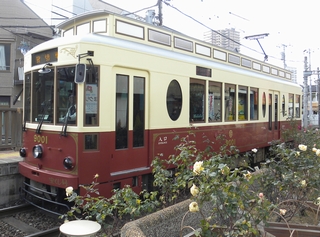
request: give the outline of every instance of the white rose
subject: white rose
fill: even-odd
[[[198,212],[199,211],[199,207],[197,203],[198,202],[194,202],[190,203],[189,207],[189,211],[192,212]]]
[[[194,196],[197,196],[199,192],[199,188],[194,184],[193,185],[190,189],[190,193]]]
[[[66,195],[67,197],[72,195],[73,191],[73,187],[69,186],[71,187],[67,187],[66,190]]]
[[[281,209],[279,210],[281,215],[284,216],[286,214],[287,210],[285,209]]]
[[[297,147],[302,151],[306,151],[307,150],[307,146],[305,145],[301,144]]]
[[[252,152],[256,153],[258,151],[255,147],[254,149],[253,147]]]
[[[205,168],[202,167],[203,163],[203,161],[198,161],[196,162],[195,163],[193,168],[193,172],[198,175],[200,174],[200,172]]]

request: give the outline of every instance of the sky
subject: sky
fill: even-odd
[[[263,49],[268,56],[268,62],[284,68],[283,53],[285,56],[285,62],[288,67],[296,67],[298,70],[297,78],[300,85],[303,81],[304,57],[308,56],[308,66],[311,66],[311,70],[316,70],[320,65],[320,33],[317,25],[319,12],[318,5],[318,0],[306,0],[302,1],[284,0],[172,0],[165,1],[172,6],[170,7],[163,3],[163,24],[183,33],[202,40],[204,32],[211,29],[216,30],[228,28],[234,28],[240,32],[241,53],[260,60],[264,60],[264,55],[259,43],[255,40],[246,39],[243,37],[254,35],[267,33],[269,35],[259,40]],[[57,11],[58,7],[52,7],[50,3],[54,5],[63,7],[63,3],[69,0],[24,0],[39,16],[44,18],[49,24],[56,23],[49,17],[61,17],[52,13],[52,11]],[[113,5],[124,9],[130,12],[135,12],[142,9],[156,5],[157,0],[103,0]],[[144,17],[146,9],[135,13]],[[313,76],[309,78],[313,84],[318,76]],[[154,6],[156,13],[158,13],[158,8]],[[35,8],[41,6],[40,11]]]

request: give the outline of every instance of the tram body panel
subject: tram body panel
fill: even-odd
[[[64,189],[71,185],[80,195],[86,192],[79,185],[89,185],[98,174],[99,193],[104,196],[112,196],[112,190],[129,185],[137,192],[152,187],[152,161],[156,156],[166,160],[171,154],[178,154],[174,147],[180,144],[180,139],[186,136],[195,141],[198,149],[205,149],[209,144],[218,152],[221,145],[236,146],[242,153],[255,148],[262,151],[261,158],[271,141],[282,139],[281,130],[289,128],[288,115],[301,123],[301,88],[287,78],[287,72],[274,66],[204,43],[200,43],[210,52],[205,56],[193,51],[186,51],[174,46],[174,40],[170,41],[167,46],[157,44],[144,37],[133,39],[124,34],[117,34],[112,27],[109,31],[102,35],[95,34],[67,37],[51,40],[33,48],[25,56],[25,69],[24,134],[24,161],[19,163],[19,169],[30,188],[35,183],[43,190],[54,190],[61,200],[65,197]],[[65,112],[69,111],[68,99],[72,95],[76,100],[76,121],[63,120]],[[77,75],[76,69],[79,64],[86,68],[82,82],[73,82]],[[147,28],[155,31],[154,26],[141,24],[130,18],[121,21],[133,21],[135,29]],[[164,37],[175,39],[175,33],[160,28],[158,33],[165,32]],[[117,24],[119,16],[108,15],[109,25]],[[228,55],[239,57],[239,64],[228,62]],[[242,58],[253,63],[250,67],[240,64]],[[34,149],[42,151],[42,157],[34,157]],[[47,67],[52,71],[45,75],[38,73]],[[200,44],[195,39],[188,39],[189,43]],[[213,55],[219,51],[218,58]]]

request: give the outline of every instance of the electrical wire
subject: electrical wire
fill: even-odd
[[[185,13],[179,9],[173,6],[166,2],[166,0],[160,0],[169,7],[173,8],[174,9],[185,16],[191,19],[199,24],[221,36],[228,40],[229,40],[249,50],[253,51],[262,55],[264,54],[261,52],[252,48],[242,44],[241,43],[226,36],[215,30],[203,23],[199,21],[193,17]],[[271,58],[282,61],[282,59],[278,57],[268,55],[269,58]],[[287,60],[285,61],[292,62],[302,62],[303,60],[299,61]]]
[[[157,1],[157,3],[154,5],[140,9],[141,10],[136,10],[136,11],[125,14],[124,13],[125,17],[127,15],[135,14],[135,13],[143,11],[154,7],[158,6],[158,2],[160,1],[162,0]]]

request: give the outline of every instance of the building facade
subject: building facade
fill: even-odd
[[[26,5],[20,0],[1,0],[0,17],[1,18],[0,23],[0,109],[13,108],[23,108],[23,102],[20,98],[22,99],[24,74],[23,75],[24,53],[40,43],[51,39],[53,35],[53,29],[49,26],[41,19]]]
[[[204,41],[221,47],[227,49],[231,51],[240,52],[240,32],[237,31],[233,28],[229,28],[227,29],[219,30],[215,31],[211,30],[204,33]]]

